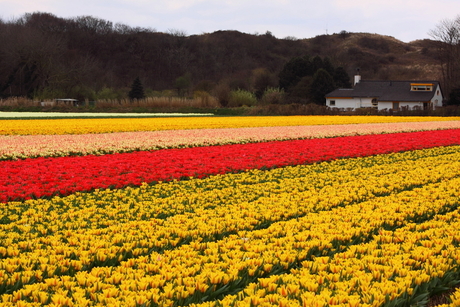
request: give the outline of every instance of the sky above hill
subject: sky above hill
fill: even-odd
[[[318,35],[338,33],[342,31],[375,33],[394,37],[405,42],[421,39],[430,38],[429,31],[435,29],[442,19],[454,19],[460,15],[460,0],[334,0],[212,0],[43,0],[0,0],[0,19],[7,22],[20,17],[26,13],[41,12],[51,13],[59,17],[68,18],[80,16],[91,16],[135,27],[151,28],[160,32],[180,31],[188,35],[210,33],[220,30],[234,30],[251,34],[265,34],[268,30],[277,38],[293,37],[298,38],[310,38]]]

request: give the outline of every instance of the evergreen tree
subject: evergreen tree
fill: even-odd
[[[282,70],[279,74],[279,87],[287,91],[290,88],[294,86],[304,77],[313,74],[312,66],[310,61],[308,57],[304,56],[305,57],[296,57],[291,59],[290,61],[286,63]]]
[[[191,74],[189,73],[185,73],[185,74],[177,78],[176,79],[174,85],[178,92],[179,97],[180,96],[184,96],[190,86],[191,82]]]
[[[335,84],[337,88],[351,88],[352,86],[350,78],[348,74],[344,68],[342,67],[337,67],[334,72],[334,74],[333,76]]]
[[[128,95],[130,99],[141,99],[145,98],[145,96],[143,86],[138,76],[134,81],[131,87],[131,89]]]
[[[312,59],[311,63],[312,62],[313,69],[313,73],[316,73],[319,69],[324,68],[324,63],[321,57],[320,56],[316,56]]]
[[[335,69],[329,57],[325,57],[323,60],[323,68],[332,76],[334,75]]]
[[[310,97],[313,102],[319,104],[325,104],[325,95],[332,91],[336,88],[334,82],[333,77],[324,69],[320,69],[314,74],[312,82],[310,88]]]
[[[312,80],[312,76],[305,76],[294,86],[291,88],[290,95],[292,97],[296,97],[301,98],[307,100],[310,98],[310,89]]]

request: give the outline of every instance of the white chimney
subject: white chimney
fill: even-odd
[[[355,75],[354,78],[354,85],[355,85],[360,82],[361,78],[361,76],[359,75]]]

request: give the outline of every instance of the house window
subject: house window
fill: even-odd
[[[419,83],[421,84],[413,83],[411,85],[411,91],[432,91],[433,89],[433,84],[425,84]]]
[[[330,106],[335,106],[335,100],[330,100]]]
[[[398,110],[399,108],[399,102],[393,102],[392,105],[392,109],[394,110]]]
[[[379,107],[378,106],[378,102],[376,98],[372,99],[372,106],[375,108]]]

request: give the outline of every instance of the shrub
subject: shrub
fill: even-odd
[[[358,44],[363,47],[374,50],[381,53],[385,54],[390,52],[390,47],[388,43],[385,39],[381,38],[376,38],[370,37],[364,36],[366,37],[362,37],[358,40]]]
[[[249,106],[253,106],[257,104],[257,100],[255,95],[251,92],[244,90],[238,89],[240,90],[232,91],[230,93],[230,97],[228,106],[231,107]]]
[[[260,102],[265,105],[272,104],[282,104],[284,101],[285,93],[283,89],[278,88],[268,87],[264,92]]]
[[[350,33],[345,30],[343,30],[339,33],[339,37],[342,39],[345,39],[349,37],[350,35]]]
[[[215,107],[217,106],[216,99],[209,94],[208,92],[204,91],[196,91],[193,93],[193,97],[195,101],[199,101],[200,102],[199,105],[201,107]]]
[[[96,96],[98,100],[113,100],[120,99],[124,98],[125,94],[122,91],[113,89],[113,88],[104,87],[104,88],[97,92]]]
[[[214,94],[216,97],[219,103],[222,107],[227,107],[229,103],[231,90],[230,89],[229,85],[225,83],[219,83],[214,89]]]

